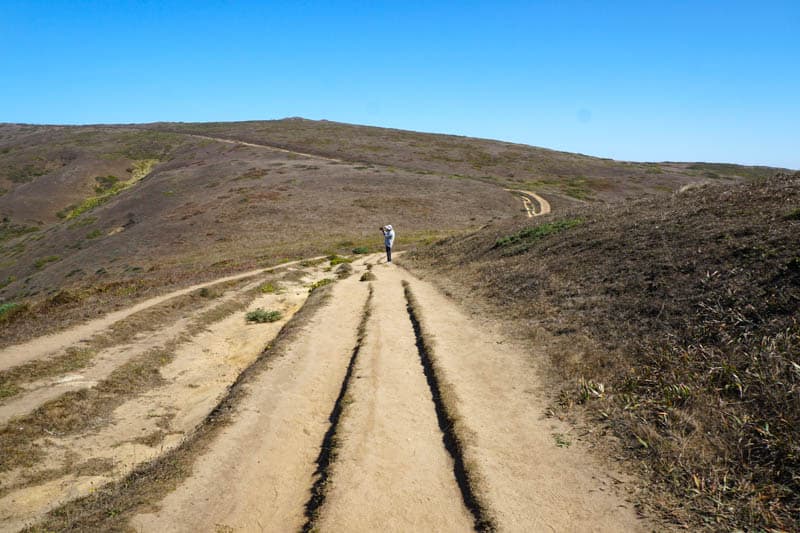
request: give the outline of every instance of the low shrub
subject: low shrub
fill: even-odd
[[[350,263],[354,260],[348,258],[339,256],[335,254],[333,255],[327,257],[329,258],[327,258],[330,262],[330,266],[332,267],[341,264],[346,263]]]
[[[583,220],[579,218],[573,218],[540,224],[536,226],[526,228],[514,234],[497,239],[494,244],[493,249],[504,248],[503,255],[515,255],[526,251],[537,241],[551,235],[557,234],[583,223]]]
[[[16,317],[23,313],[28,309],[28,305],[23,303],[11,302],[0,304],[0,323],[10,321]]]
[[[280,285],[274,282],[270,281],[263,284],[259,287],[260,292],[267,294],[273,294],[281,292],[281,288]]]
[[[359,247],[353,248],[352,253],[357,255],[368,254],[370,250],[369,249],[368,247],[363,246]]]
[[[280,311],[267,311],[261,308],[257,308],[257,309],[246,314],[246,320],[249,322],[261,323],[265,323],[274,322],[280,320],[283,316]]]
[[[334,280],[330,278],[324,278],[322,279],[317,281],[311,284],[309,288],[309,292],[313,292],[315,290],[319,288],[330,284],[334,282]]]

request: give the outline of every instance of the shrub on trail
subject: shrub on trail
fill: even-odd
[[[246,320],[249,322],[261,323],[265,323],[274,322],[280,320],[283,316],[280,311],[267,311],[261,308],[257,308],[257,309],[246,314]]]

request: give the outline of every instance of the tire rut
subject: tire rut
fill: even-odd
[[[462,439],[456,431],[458,414],[454,412],[454,406],[448,404],[443,397],[442,384],[434,364],[431,344],[421,326],[417,310],[419,304],[414,297],[408,282],[404,280],[403,284],[406,301],[406,309],[413,328],[416,340],[416,345],[427,382],[433,398],[437,419],[445,448],[453,460],[453,472],[460,491],[464,504],[473,516],[475,530],[481,532],[488,532],[497,530],[493,521],[488,515],[485,504],[481,502],[476,494],[475,483],[472,475],[465,464]]]
[[[320,449],[320,453],[316,461],[317,468],[314,474],[316,479],[311,489],[311,496],[305,506],[305,515],[307,520],[302,529],[303,533],[315,530],[315,522],[319,508],[325,503],[326,485],[330,476],[330,465],[335,458],[337,433],[341,416],[344,408],[344,402],[358,357],[364,342],[366,327],[370,314],[370,308],[374,292],[370,283],[368,297],[365,303],[361,320],[358,329],[357,343],[353,349],[347,369],[337,398],[329,417],[330,426],[323,439]]]

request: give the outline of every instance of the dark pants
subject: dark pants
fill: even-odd
[[[387,245],[386,248],[387,262],[392,262],[391,253],[392,248],[391,247]]]

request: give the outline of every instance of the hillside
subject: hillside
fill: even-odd
[[[619,161],[506,142],[449,135],[433,134],[296,118],[280,120],[192,124],[188,123],[159,123],[140,126],[161,131],[191,133],[247,141],[348,160],[430,172],[457,178],[473,178],[515,189],[535,190],[560,196],[569,201],[601,200],[610,201],[672,191],[688,183],[715,181],[727,182],[771,176],[778,169],[725,164],[699,163],[643,163]]]
[[[402,231],[405,245],[520,213],[519,199],[495,186],[471,180],[455,180],[443,175],[305,156],[263,147],[122,127],[39,127],[5,126],[0,144],[0,167],[6,170],[0,185],[7,191],[0,199],[0,213],[3,217],[0,247],[0,297],[6,301],[42,302],[31,330],[22,325],[25,314],[17,313],[17,328],[3,328],[2,337],[21,338],[70,318],[64,309],[81,310],[80,319],[107,309],[118,303],[226,273],[244,271],[286,260],[331,253],[348,253],[357,246],[379,246],[378,227],[390,221]],[[54,307],[63,310],[47,320],[40,319]]]
[[[0,530],[34,527],[50,530],[148,529],[192,523],[197,530],[254,527],[373,530],[386,519],[420,529],[518,530],[530,526],[560,530],[653,530],[654,525],[792,529],[798,525],[798,344],[800,175],[771,176],[779,169],[698,163],[627,163],[495,141],[294,119],[237,123],[57,127],[0,124]],[[377,228],[389,221],[398,229],[399,265],[384,263]],[[632,477],[602,457],[626,457]]]
[[[800,173],[796,173],[736,186],[704,186],[662,197],[591,210],[578,208],[530,222],[514,221],[494,223],[468,235],[444,240],[403,260],[425,271],[481,316],[504,316],[511,330],[532,344],[547,346],[552,370],[563,386],[556,412],[566,417],[582,404],[594,427],[607,428],[618,442],[616,453],[624,453],[654,485],[650,498],[665,515],[680,524],[713,528],[798,530],[800,513],[800,365]],[[597,445],[607,445],[615,439],[600,438]]]

